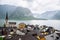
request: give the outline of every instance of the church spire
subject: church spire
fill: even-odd
[[[5,20],[8,20],[8,13],[6,13],[6,17]]]
[[[5,22],[5,27],[8,27],[8,13],[6,11]]]

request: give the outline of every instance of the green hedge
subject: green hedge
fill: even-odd
[[[3,40],[2,36],[1,38],[0,36],[0,40]]]

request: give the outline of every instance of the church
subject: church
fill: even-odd
[[[6,13],[5,21],[4,26],[5,27],[16,27],[16,22],[9,22],[8,13]]]

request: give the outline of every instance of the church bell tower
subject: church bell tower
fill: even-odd
[[[5,27],[8,27],[8,13],[6,13],[5,22]]]

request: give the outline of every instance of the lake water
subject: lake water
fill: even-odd
[[[27,24],[31,24],[35,25],[36,24],[41,25],[45,25],[54,27],[56,29],[60,30],[60,20],[8,20],[11,22],[16,22],[17,24],[17,25],[22,22]],[[0,22],[1,26],[4,22],[2,19]]]

